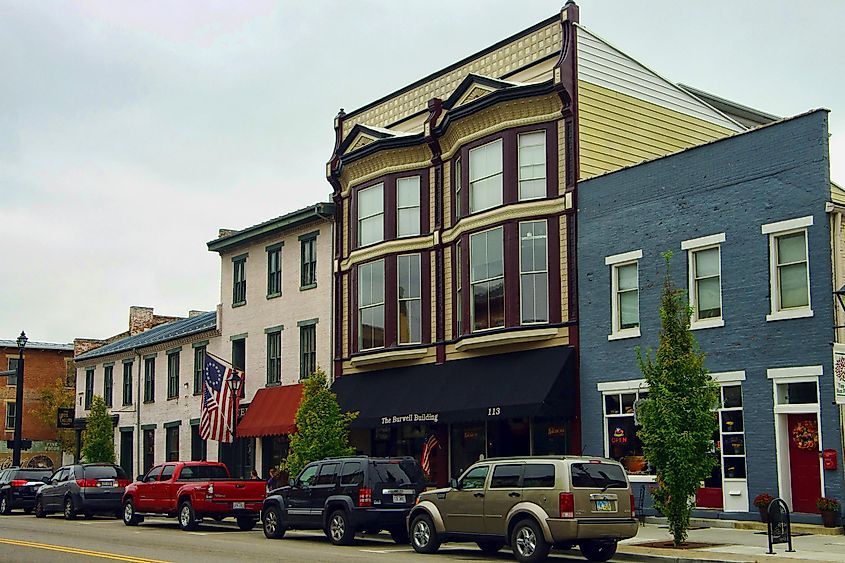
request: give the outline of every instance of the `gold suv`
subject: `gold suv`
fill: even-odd
[[[529,563],[545,560],[551,547],[570,548],[578,545],[584,557],[593,561],[607,561],[615,554],[618,541],[636,536],[638,526],[635,516],[634,501],[625,470],[618,462],[602,458],[559,456],[548,457],[492,458],[474,464],[458,479],[451,479],[450,487],[422,493],[408,517],[410,539],[413,547],[418,553],[435,553],[443,541],[474,541],[484,553],[492,554],[509,544],[518,562]]]

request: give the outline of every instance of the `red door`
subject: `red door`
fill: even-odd
[[[788,414],[789,442],[789,456],[791,480],[792,503],[794,512],[817,513],[816,502],[821,496],[821,484],[817,416],[813,414]]]

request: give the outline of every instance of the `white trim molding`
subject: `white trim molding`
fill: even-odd
[[[597,383],[597,390],[601,392],[615,392],[635,390],[647,390],[648,386],[645,379],[634,379],[630,380],[626,380]]]
[[[786,220],[764,224],[761,227],[762,234],[768,234],[808,227],[813,225],[813,216],[807,216],[803,217]]]
[[[700,330],[712,328],[723,327],[725,326],[725,322],[723,318],[715,318],[711,319],[694,320],[690,322],[690,330]]]
[[[818,377],[823,375],[823,365],[813,365],[811,366],[804,366],[781,368],[773,368],[767,369],[767,379],[788,379],[797,378]]]
[[[605,265],[612,265],[641,259],[643,255],[642,250],[637,250],[623,253],[607,256],[606,255],[605,261]]]
[[[744,369],[739,371],[734,371],[722,372],[710,373],[711,377],[716,381],[720,383],[726,383],[744,381],[746,380],[746,375]]]
[[[640,329],[639,327],[635,327],[630,329],[623,329],[608,335],[608,341],[612,341],[625,339],[632,338],[637,338],[641,336]]]
[[[687,240],[681,242],[681,250],[689,250],[719,244],[725,242],[726,236],[724,232],[722,233],[715,234]]]

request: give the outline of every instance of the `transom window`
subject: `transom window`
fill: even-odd
[[[545,131],[538,131],[518,135],[519,181],[519,201],[546,197],[546,150]]]
[[[543,221],[520,222],[520,286],[521,323],[526,324],[544,322],[548,322],[548,268],[547,245],[547,222]]]
[[[366,246],[384,240],[384,184],[380,183],[357,192],[358,246]]]
[[[502,146],[502,139],[492,142],[469,151],[469,164],[470,214],[501,205],[503,201],[503,182],[502,173],[503,169]]]
[[[497,228],[474,234],[470,236],[470,278],[472,298],[471,305],[471,322],[473,331],[482,330],[504,326],[505,318],[505,299],[503,245],[503,227]]]
[[[396,179],[397,233],[397,237],[411,236],[420,234],[420,177],[416,176]]]
[[[420,343],[422,339],[421,334],[422,321],[421,302],[421,254],[399,255],[397,261],[398,295],[398,344]]]
[[[806,231],[802,230],[797,232],[775,236],[775,243],[778,295],[778,310],[801,308],[809,307],[809,287]]]
[[[720,248],[716,246],[691,252],[691,260],[693,287],[692,286],[693,316],[694,320],[721,318],[722,314],[721,305],[721,282],[720,259]]]
[[[383,347],[385,340],[385,329],[384,316],[385,308],[384,285],[384,258],[370,263],[359,265],[358,270],[358,315],[359,349],[364,350]]]

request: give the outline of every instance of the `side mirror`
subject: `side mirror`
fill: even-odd
[[[298,482],[296,478],[294,477],[295,478],[290,478],[288,482],[288,485],[292,487],[296,487],[298,484]]]
[[[136,477],[136,481],[141,482],[143,482],[144,478],[144,475],[139,475]]]
[[[453,478],[449,480],[449,486],[454,489],[458,490],[460,489],[460,485],[457,479]]]
[[[47,484],[51,484],[51,478],[50,476],[46,476],[41,479],[43,483]]]

